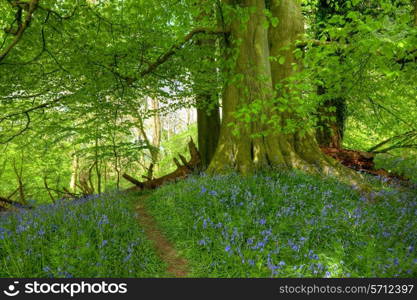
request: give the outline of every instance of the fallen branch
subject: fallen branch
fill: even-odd
[[[73,198],[75,199],[81,197],[82,195],[77,194],[70,192],[65,186],[63,189],[64,192],[58,191],[56,191],[61,193],[64,194],[64,198]]]
[[[325,148],[321,148],[322,152],[334,158],[344,165],[348,167],[357,171],[367,173],[372,175],[386,178],[388,182],[395,180],[400,182],[401,184],[408,185],[409,181],[410,180],[398,174],[388,172],[384,169],[376,169],[375,167],[374,158],[377,152],[368,152],[334,148]]]
[[[16,202],[11,200],[0,196],[0,207],[4,207],[4,205],[1,205],[1,202],[5,203],[14,207],[18,208],[33,209],[33,206],[21,204],[22,203]]]
[[[183,163],[182,165],[178,160],[179,159],[174,158],[174,161],[177,166],[176,170],[162,177],[142,182],[138,180],[127,174],[123,174],[123,178],[134,184],[136,189],[144,190],[153,189],[157,188],[168,182],[171,182],[176,180],[185,178],[198,168],[200,161],[200,156],[198,151],[192,139],[191,140],[188,145],[191,158],[188,162],[181,154],[180,158]]]

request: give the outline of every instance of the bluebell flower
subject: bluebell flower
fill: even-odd
[[[309,250],[308,258],[309,257],[311,259],[318,260],[319,258],[317,254],[316,254],[311,250]]]
[[[130,252],[123,260],[123,262],[126,262],[130,260],[132,255]]]
[[[23,232],[27,230],[27,227],[21,224],[18,226],[17,225],[16,232],[19,233]]]
[[[207,244],[206,240],[204,239],[202,239],[198,241],[198,244],[204,246]]]
[[[295,251],[299,251],[300,247],[298,245],[294,244],[290,247]]]
[[[214,196],[218,195],[217,194],[217,192],[213,190],[209,192],[209,195]]]
[[[107,215],[102,215],[102,216],[99,221],[98,224],[100,225],[109,224],[109,221]]]
[[[264,242],[266,241],[262,241],[258,242],[255,246],[250,247],[255,250],[258,249],[263,249],[266,243]]]

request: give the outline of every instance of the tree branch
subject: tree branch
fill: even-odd
[[[10,52],[16,45],[21,39],[24,33],[29,26],[31,22],[33,13],[37,9],[39,1],[40,0],[33,0],[27,4],[29,5],[29,6],[27,14],[24,21],[19,27],[16,33],[15,32],[15,37],[11,44],[2,52],[0,54],[0,62],[7,57],[7,56]]]
[[[125,76],[113,69],[110,71],[120,78],[124,79],[129,85],[143,77],[151,73],[157,69],[161,65],[168,61],[171,57],[187,43],[193,39],[195,35],[201,34],[205,34],[222,35],[226,33],[224,30],[218,29],[215,30],[206,28],[196,28],[190,32],[183,38],[181,42],[170,47],[166,52],[162,54],[154,61],[148,64],[148,67],[144,70],[140,72],[138,77],[133,77]]]
[[[51,105],[56,103],[62,100],[67,97],[71,96],[73,94],[68,94],[70,95],[64,95],[60,97],[49,102],[48,102],[35,106],[23,111],[10,114],[0,118],[0,123],[6,120],[19,115],[24,114],[26,115],[29,114],[29,113],[39,109],[46,108]]]

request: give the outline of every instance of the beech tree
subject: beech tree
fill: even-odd
[[[79,191],[80,175],[88,174],[96,178],[86,178],[90,190],[102,191],[109,181],[121,187],[119,180],[124,172],[146,173],[152,162],[160,167],[162,161],[173,161],[163,153],[176,154],[185,150],[187,142],[175,141],[175,148],[157,153],[156,149],[175,135],[164,130],[163,120],[167,114],[176,119],[178,110],[194,108],[198,117],[197,126],[191,125],[183,135],[197,135],[202,168],[212,173],[234,170],[246,174],[269,167],[296,168],[319,174],[330,174],[358,182],[356,174],[322,153],[319,144],[328,145],[336,130],[327,131],[327,142],[316,141],[317,116],[334,111],[319,111],[324,106],[333,107],[335,103],[323,103],[323,99],[342,99],[347,105],[349,114],[347,144],[356,147],[352,133],[362,136],[361,150],[377,151],[415,147],[416,92],[414,88],[416,69],[416,17],[414,0],[349,1],[269,0],[184,0],[144,1],[38,0],[22,1],[8,0],[0,2],[0,141],[5,182],[15,182],[16,174],[8,161],[16,161],[16,171],[21,168],[18,153],[25,148],[35,151],[32,168],[41,174],[36,184],[52,193],[48,199],[62,192],[62,182],[68,182],[66,188]],[[317,34],[317,3],[324,9],[345,2],[342,10],[328,12],[321,36]],[[26,198],[30,198],[31,181],[25,177],[34,172],[23,171],[21,180]],[[158,168],[158,176],[169,172],[177,165],[171,162],[169,166]],[[17,187],[9,184],[1,194],[11,194]],[[327,98],[316,95],[319,86],[323,86]],[[152,108],[147,107],[148,99],[158,100]],[[46,162],[41,162],[46,153],[50,155]],[[326,126],[330,128],[334,122],[332,118]]]
[[[236,60],[230,71],[231,77],[226,85],[223,96],[223,118],[217,150],[209,168],[211,172],[221,171],[231,167],[245,174],[268,166],[282,166],[292,168],[298,168],[325,174],[342,172],[342,168],[334,161],[323,155],[320,150],[313,134],[309,131],[303,131],[299,128],[294,128],[293,132],[287,133],[281,129],[286,128],[296,116],[290,112],[297,109],[292,103],[285,105],[273,100],[285,94],[291,95],[291,89],[285,86],[285,80],[302,68],[294,54],[296,41],[303,38],[304,26],[300,2],[293,0],[271,1],[269,9],[272,18],[276,18],[279,22],[273,26],[265,26],[268,22],[265,12],[267,8],[264,0],[246,0],[244,1],[224,1],[231,8],[230,33],[230,43],[226,53],[233,53],[236,48]],[[249,121],[235,114],[247,108],[255,109]],[[233,124],[238,130],[234,133],[229,124]],[[271,61],[270,57],[281,58]],[[247,14],[242,18],[243,11]]]

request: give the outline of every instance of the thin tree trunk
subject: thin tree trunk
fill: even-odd
[[[155,167],[159,166],[158,165],[159,150],[161,141],[161,120],[159,110],[159,100],[153,97],[151,100],[151,102],[153,113],[153,118],[152,116],[153,124],[153,129],[152,146],[153,146],[151,150],[152,161]]]
[[[75,193],[77,192],[77,187],[78,181],[77,183],[78,178],[79,168],[79,159],[77,155],[75,154],[73,155],[72,166],[72,171],[70,185],[70,190]]]
[[[13,158],[13,168],[17,179],[18,187],[20,202],[24,204],[26,204],[25,191],[24,192],[23,173],[23,165],[24,159],[23,154],[22,152],[21,157],[20,168],[17,167],[15,158],[14,160]]]
[[[117,189],[120,189],[120,175],[121,177],[120,162],[117,148],[116,139],[117,139],[116,132],[117,131],[113,130],[111,135],[112,145],[113,154],[115,171],[116,171],[116,185]],[[115,110],[114,119],[114,125],[117,126],[118,114],[119,113],[118,109]]]
[[[120,189],[120,177],[121,173],[119,165],[119,157],[118,155],[116,143],[114,135],[112,137],[112,147],[113,151],[114,165],[116,173],[116,185],[117,189]]]
[[[99,144],[98,137],[96,137],[95,144],[95,168],[97,179],[97,190],[98,194],[101,194],[101,173],[100,169],[101,163],[98,156],[98,148]]]
[[[414,18],[414,26],[417,26],[417,0],[414,0],[414,4],[413,2],[414,6],[413,14]]]
[[[107,164],[108,163],[104,162],[104,190],[106,190],[108,182],[108,175],[107,168]]]
[[[47,182],[47,175],[44,175],[43,182],[44,180],[44,186],[47,191],[48,194],[53,204],[54,202],[55,204],[55,199],[52,194]]]

